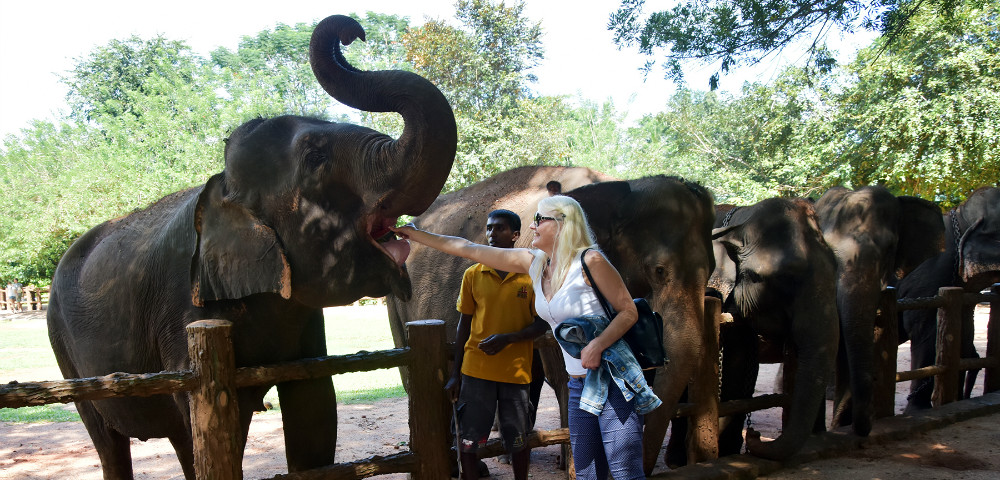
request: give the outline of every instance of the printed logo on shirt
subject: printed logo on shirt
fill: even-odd
[[[523,286],[521,286],[517,294],[518,299],[519,298],[527,298],[528,296],[528,292],[527,287]]]

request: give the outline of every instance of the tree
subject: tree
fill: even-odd
[[[417,72],[439,87],[449,100],[455,113],[460,134],[456,161],[444,190],[457,189],[508,169],[527,164],[557,163],[566,156],[561,132],[552,120],[559,107],[559,99],[535,99],[530,97],[529,85],[535,78],[528,72],[543,56],[540,24],[531,22],[523,16],[524,3],[519,2],[509,7],[502,2],[495,3],[487,0],[459,0],[456,4],[456,15],[463,27],[454,27],[442,21],[430,21],[408,32],[403,38],[407,60]]]
[[[333,119],[336,102],[316,82],[309,60],[309,46],[312,33],[318,21],[291,26],[279,23],[272,29],[259,32],[253,36],[244,36],[235,52],[223,47],[211,52],[211,60],[221,75],[232,105],[240,107],[235,112],[244,119],[254,116],[266,117],[287,114]],[[366,41],[357,41],[344,49],[347,60],[357,67],[366,70],[405,68],[401,63],[403,55],[400,46],[400,38],[409,26],[403,17],[368,12],[361,22],[365,25]]]
[[[952,18],[944,18],[926,7],[911,19],[912,32],[905,42],[889,45],[881,41],[861,52],[849,69],[858,80],[840,99],[840,128],[843,133],[838,146],[842,164],[838,173],[840,181],[855,185],[880,183],[899,193],[919,195],[951,205],[959,203],[978,186],[995,184],[1000,177],[1000,63],[999,7],[994,3],[967,2],[956,7]]]
[[[622,0],[620,8],[610,16],[609,29],[614,31],[616,44],[625,47],[637,47],[640,52],[652,57],[663,51],[665,71],[670,78],[682,80],[682,64],[690,60],[717,65],[717,70],[710,80],[710,88],[717,88],[720,75],[741,64],[756,64],[771,54],[793,45],[805,36],[812,36],[807,49],[812,55],[812,66],[826,72],[837,62],[822,49],[826,35],[835,29],[850,33],[857,27],[878,32],[890,43],[905,34],[910,27],[910,18],[925,5],[931,5],[944,16],[948,16],[959,0],[686,0],[668,11],[654,12],[642,19],[645,0]],[[645,68],[650,69],[656,61],[650,61]]]
[[[125,40],[112,40],[105,46],[96,48],[87,58],[77,59],[76,66],[62,80],[69,88],[68,99],[71,110],[71,117],[78,121],[100,123],[105,120],[130,115],[135,118],[143,118],[143,107],[137,104],[141,99],[170,93],[174,86],[200,82],[198,67],[199,60],[182,41],[171,41],[161,36],[146,40],[133,36]]]
[[[543,58],[540,23],[530,23],[523,15],[524,3],[518,2],[508,8],[503,2],[495,3],[488,0],[459,0],[456,4],[456,18],[460,20],[465,30],[450,26],[440,21],[431,21],[407,34],[405,38],[407,60],[413,64],[414,68],[444,91],[455,108],[462,111],[498,110],[506,112],[517,108],[516,102],[529,96],[528,86],[536,79],[529,71]]]

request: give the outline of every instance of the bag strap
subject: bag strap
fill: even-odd
[[[584,255],[592,248],[585,248],[581,254],[580,259],[583,271],[588,279],[593,290],[608,317],[609,321],[613,319],[615,315],[613,310],[597,286],[588,268],[584,259]]]

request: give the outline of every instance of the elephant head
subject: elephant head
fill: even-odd
[[[958,274],[968,291],[979,291],[1000,280],[1000,187],[979,188],[971,194],[965,202],[948,215],[950,237],[957,246],[957,258]]]
[[[408,253],[408,243],[398,240],[382,241],[401,214],[415,215],[424,211],[436,197],[450,170],[456,150],[456,124],[447,100],[430,82],[415,74],[403,71],[362,72],[347,64],[339,47],[365,35],[360,25],[348,16],[331,16],[317,25],[310,46],[310,60],[320,85],[339,101],[365,111],[400,112],[406,125],[398,140],[364,127],[290,116],[248,121],[231,134],[225,148],[226,169],[208,182],[199,199],[196,216],[198,247],[192,266],[192,300],[198,306],[214,300],[241,298],[256,293],[270,292],[312,307],[343,304],[361,296],[385,296],[387,284],[397,296],[409,297],[409,285],[401,266]]]
[[[947,286],[962,287],[968,292],[977,292],[1000,280],[1000,189],[992,187],[975,190],[963,204],[943,216],[946,230],[945,250],[934,257],[921,264],[899,283],[899,294],[902,299],[937,296],[939,288]],[[914,369],[932,365],[936,363],[937,313],[935,309],[916,309],[902,311],[899,316],[900,342],[910,340],[911,360]],[[911,392],[907,397],[906,414],[932,407],[933,377],[911,381]],[[974,307],[966,304],[962,310],[961,353],[962,358],[973,358],[979,356],[974,343]],[[966,372],[964,396],[968,397],[974,384],[977,371]]]
[[[717,266],[708,283],[723,295],[723,311],[733,314],[734,321],[723,326],[719,340],[723,353],[722,376],[722,401],[753,396],[759,358],[758,337],[784,352],[785,361],[795,361],[793,380],[783,416],[782,433],[773,441],[761,443],[759,435],[751,430],[747,432],[747,445],[749,453],[766,458],[783,459],[797,452],[810,434],[819,412],[823,412],[825,388],[834,368],[838,342],[838,320],[835,295],[836,265],[833,253],[823,239],[811,203],[801,199],[771,198],[750,206],[734,210],[725,218],[732,224],[713,230]],[[727,418],[720,434],[720,455],[737,453],[742,444],[742,414]]]
[[[169,195],[145,209],[95,227],[75,242],[60,262],[53,279],[48,318],[51,342],[64,377],[81,378],[120,372],[140,373],[187,369],[188,361],[185,325],[200,319],[230,320],[236,366],[258,366],[326,355],[323,307],[352,302],[362,296],[409,295],[411,285],[402,265],[408,254],[407,244],[386,234],[401,214],[418,215],[432,203],[450,171],[457,143],[456,124],[447,100],[430,82],[412,73],[395,71],[362,72],[346,63],[339,48],[364,34],[356,20],[336,15],[318,23],[311,41],[311,61],[319,82],[336,99],[361,110],[400,112],[406,125],[398,140],[364,127],[293,116],[251,120],[234,130],[225,146],[225,170],[211,177],[205,185]],[[131,478],[130,438],[169,437],[188,478],[193,478],[192,440],[186,394],[77,402],[80,413],[99,452],[106,478]],[[336,398],[330,377],[278,383],[289,471],[293,472],[332,463],[336,449]],[[240,388],[237,403],[244,443],[254,409],[259,409],[268,386]]]

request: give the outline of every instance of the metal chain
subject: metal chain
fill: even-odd
[[[952,284],[958,286],[961,273],[961,260],[960,243],[962,235],[960,228],[958,217],[958,209],[954,208],[950,213],[952,219],[953,241],[955,246],[954,265]]]
[[[732,208],[726,215],[723,221],[723,223],[721,227],[725,227],[729,226],[731,219],[735,212],[741,208],[742,207],[736,207]]]

